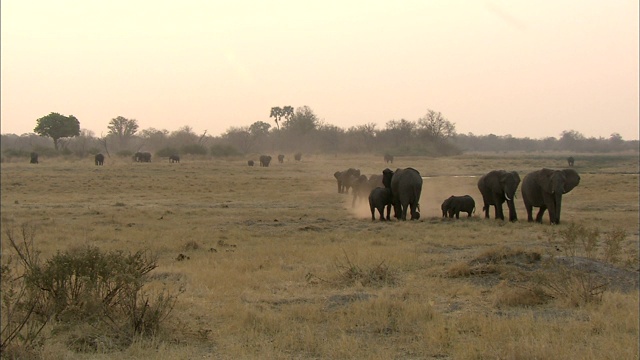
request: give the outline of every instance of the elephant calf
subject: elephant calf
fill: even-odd
[[[475,202],[473,198],[469,195],[459,196],[453,196],[453,195],[447,199],[443,202],[441,207],[442,211],[443,217],[447,216],[452,219],[455,214],[456,219],[459,219],[460,212],[467,212],[470,218],[475,211]]]
[[[391,188],[377,187],[370,191],[369,198],[369,203],[372,217],[372,221],[375,221],[375,210],[378,209],[380,221],[385,221],[384,210],[385,206],[387,209],[386,220],[390,220],[390,214],[392,202]]]

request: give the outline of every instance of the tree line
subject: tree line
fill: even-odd
[[[440,112],[430,110],[422,117],[414,121],[404,119],[388,121],[383,129],[372,123],[343,128],[330,124],[319,118],[309,106],[297,107],[272,107],[270,115],[276,126],[264,121],[257,121],[248,126],[232,127],[220,135],[196,134],[190,126],[184,126],[175,131],[161,130],[152,127],[140,130],[137,120],[119,116],[110,120],[107,135],[96,136],[94,132],[80,127],[80,121],[72,115],[66,116],[54,112],[37,120],[33,133],[19,135],[13,134],[2,134],[0,141],[3,157],[24,156],[33,151],[46,156],[68,155],[87,156],[100,152],[110,156],[130,156],[137,151],[148,151],[165,158],[172,154],[222,156],[236,156],[247,154],[281,152],[324,153],[372,153],[402,155],[448,156],[469,152],[545,151],[600,152],[638,151],[638,140],[625,140],[616,132],[605,138],[586,137],[575,130],[564,130],[558,138],[550,137],[541,139],[517,138],[512,136],[462,134],[457,132],[455,124],[446,119]]]

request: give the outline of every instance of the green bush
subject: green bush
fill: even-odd
[[[162,149],[161,149],[154,154],[158,157],[168,157],[175,154],[179,154],[180,153],[176,148],[170,147],[166,147]]]
[[[185,145],[181,147],[181,152],[179,152],[183,154],[202,155],[206,155],[207,151],[206,147],[200,144],[191,144],[189,145]]]
[[[233,156],[240,155],[240,154],[233,146],[229,145],[223,145],[217,144],[210,147],[211,155],[215,157],[220,157]]]

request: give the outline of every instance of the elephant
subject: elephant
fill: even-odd
[[[38,158],[38,154],[35,152],[31,152],[30,155],[30,164],[37,164],[39,163]]]
[[[394,156],[389,154],[385,154],[384,157],[385,164],[386,163],[393,163],[394,157]]]
[[[259,159],[260,162],[260,166],[264,167],[268,167],[272,158],[271,156],[267,155],[261,155]]]
[[[569,167],[573,167],[574,165],[575,159],[571,156],[570,155],[567,159],[568,165]]]
[[[136,152],[134,155],[134,161],[137,162],[151,162],[151,153],[147,152]]]
[[[459,196],[454,196],[452,195],[443,202],[441,207],[442,211],[443,217],[447,216],[452,219],[455,214],[456,219],[459,219],[460,212],[466,212],[470,218],[475,211],[475,202],[473,198],[469,195]]]
[[[361,173],[359,169],[350,168],[344,171],[338,171],[334,173],[334,177],[336,178],[338,186],[338,193],[348,193],[350,187],[352,187],[352,183],[356,181],[360,177]]]
[[[387,209],[386,220],[390,220],[390,214],[392,203],[392,197],[390,188],[380,187],[376,187],[370,191],[368,198],[372,217],[372,221],[375,221],[375,210],[377,209],[379,213],[379,218],[381,222],[385,220],[384,212],[385,206]]]
[[[482,176],[479,180],[477,185],[482,195],[484,204],[482,209],[485,213],[485,218],[489,218],[489,211],[491,205],[495,206],[495,218],[504,220],[504,214],[502,209],[502,205],[506,200],[509,210],[509,221],[517,221],[517,215],[514,202],[515,193],[520,182],[520,178],[517,172],[514,171],[508,172],[504,170],[494,170]]]
[[[281,163],[285,162],[284,161],[285,155],[281,154],[279,154],[277,158],[278,158],[278,162]]]
[[[294,154],[294,159],[297,161],[301,161],[302,153],[298,152]]]
[[[392,203],[394,207],[395,215],[399,220],[406,220],[407,212],[410,209],[411,220],[417,220],[420,218],[419,209],[419,202],[422,189],[423,180],[419,172],[413,168],[397,169],[395,172],[387,168],[383,172],[383,183],[386,188],[391,188],[392,198]]]
[[[99,153],[94,156],[95,165],[98,166],[102,166],[104,163],[104,155],[100,153]]]
[[[536,217],[535,221],[541,224],[545,210],[549,210],[550,224],[559,224],[562,201],[562,195],[569,192],[580,183],[580,177],[574,169],[555,170],[544,168],[543,169],[531,172],[524,177],[521,189],[523,199],[527,213],[529,223],[534,220],[532,216],[533,207],[539,207],[539,211]]]
[[[170,163],[179,163],[180,161],[180,156],[176,154],[173,154],[169,156],[169,159]]]
[[[252,160],[248,160],[248,166],[254,166],[254,161]]]

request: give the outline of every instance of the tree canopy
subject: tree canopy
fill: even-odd
[[[41,136],[49,137],[53,139],[55,150],[58,150],[59,139],[69,137],[79,136],[80,132],[80,124],[78,119],[72,115],[66,116],[53,112],[37,120],[37,125],[34,130],[35,133]]]
[[[108,127],[109,131],[109,135],[117,137],[120,142],[121,146],[125,147],[127,142],[137,131],[139,126],[136,119],[128,119],[122,116],[118,116],[110,121]]]

